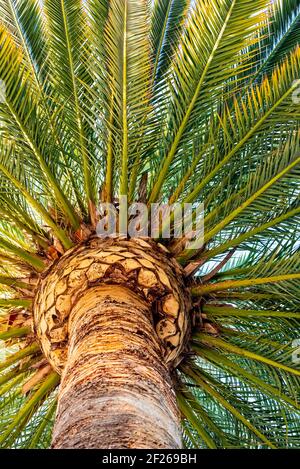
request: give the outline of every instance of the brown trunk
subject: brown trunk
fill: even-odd
[[[87,290],[71,310],[68,326],[69,338],[68,354],[60,388],[57,413],[52,446],[56,448],[177,448],[181,448],[180,420],[169,371],[164,362],[162,346],[154,328],[151,307],[136,294],[123,286],[100,285]]]

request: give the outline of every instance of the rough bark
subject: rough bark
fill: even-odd
[[[34,305],[34,322],[36,335],[49,362],[60,375],[65,367],[70,337],[68,323],[71,310],[80,298],[89,289],[101,285],[116,285],[123,286],[134,292],[151,306],[155,329],[164,346],[164,361],[171,367],[176,367],[181,360],[187,344],[190,328],[190,296],[185,287],[183,271],[181,267],[166,249],[152,240],[130,239],[117,238],[104,240],[94,237],[68,251],[46,271],[40,280],[35,294]]]
[[[149,304],[133,292],[123,286],[113,285],[101,285],[88,289],[74,306],[71,311],[68,324],[69,336],[67,363],[62,376],[58,402],[58,408],[53,435],[53,448],[181,448],[180,421],[169,370],[164,360],[162,343],[155,331],[152,312]]]

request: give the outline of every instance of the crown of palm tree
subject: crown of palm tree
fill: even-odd
[[[299,362],[295,348],[300,337],[299,282],[299,189],[300,137],[299,129],[300,29],[300,0],[199,0],[195,2],[184,0],[0,0],[0,77],[4,94],[0,108],[0,254],[1,262],[0,337],[3,341],[0,381],[0,447],[45,447],[49,445],[59,377],[45,360],[31,328],[31,305],[38,276],[68,249],[90,236],[96,230],[98,202],[117,202],[122,194],[131,201],[205,204],[205,245],[200,249],[186,249],[183,240],[163,240],[184,268],[194,302],[192,312],[195,325],[186,356],[176,370],[178,403],[182,414],[184,440],[187,447],[232,448],[299,447]]]

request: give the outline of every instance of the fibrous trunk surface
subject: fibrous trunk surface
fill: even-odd
[[[180,430],[180,420],[172,380],[172,371],[183,357],[190,329],[189,311],[191,298],[186,293],[182,269],[170,253],[162,246],[150,240],[116,238],[104,240],[94,237],[64,254],[45,274],[38,284],[34,305],[35,331],[45,354],[54,369],[62,375],[58,401],[58,409],[53,436],[53,448],[177,448],[181,447]]]
[[[141,301],[137,295],[122,287],[102,286],[88,290],[81,298],[72,311],[69,320],[70,339],[67,362],[62,379],[57,417],[53,435],[53,447],[58,448],[177,448],[181,446],[179,419],[175,397],[168,369],[164,362],[160,343],[157,335],[153,333],[152,314],[146,302]]]

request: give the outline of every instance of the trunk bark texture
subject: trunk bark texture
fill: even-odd
[[[154,329],[151,307],[135,293],[123,286],[111,285],[102,285],[90,288],[85,292],[71,310],[68,323],[69,341],[67,361],[62,377],[60,388],[57,413],[52,446],[56,448],[177,448],[181,448],[180,421],[176,400],[168,367],[164,364],[162,345]]]

